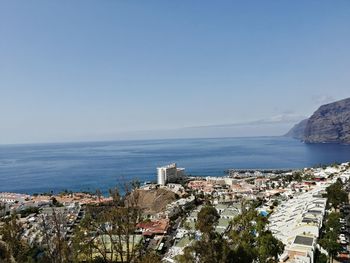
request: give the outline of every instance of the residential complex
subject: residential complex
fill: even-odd
[[[350,164],[346,163],[334,167],[318,168],[308,168],[297,171],[286,171],[282,173],[262,172],[251,173],[238,176],[230,174],[222,177],[192,177],[184,178],[184,169],[177,168],[176,163],[157,168],[157,184],[147,184],[136,190],[143,196],[149,199],[151,209],[143,214],[144,218],[135,225],[135,231],[133,241],[142,246],[145,251],[154,251],[159,254],[164,262],[175,263],[179,255],[183,254],[185,248],[201,238],[201,234],[196,226],[199,212],[205,206],[205,202],[209,202],[216,210],[219,218],[214,230],[220,237],[227,238],[233,226],[233,220],[247,209],[245,202],[255,202],[259,204],[255,209],[257,214],[268,219],[267,228],[272,234],[276,238],[284,244],[284,251],[279,257],[279,262],[294,263],[315,263],[316,251],[327,255],[327,251],[319,245],[320,235],[325,222],[325,218],[330,211],[327,207],[328,202],[326,189],[338,180],[345,184],[349,182],[350,172]],[[75,227],[79,225],[86,213],[86,207],[93,206],[101,207],[113,201],[113,197],[106,197],[83,193],[63,193],[56,195],[29,195],[10,193],[0,193],[0,216],[5,217],[16,213],[21,215],[18,219],[23,227],[23,238],[31,245],[40,245],[47,235],[51,236],[55,235],[55,224],[52,220],[53,216],[59,215],[59,220],[60,231],[69,242],[73,237]],[[112,248],[112,244],[118,240],[114,235],[98,234],[94,232],[96,236],[96,242],[104,243],[108,247]],[[343,245],[348,246],[348,238],[344,235],[339,238]],[[180,176],[183,180],[181,184],[171,182]],[[113,222],[106,222],[106,227],[110,227]],[[162,200],[163,209],[158,209]]]

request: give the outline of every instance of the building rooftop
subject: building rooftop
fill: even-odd
[[[156,168],[158,169],[163,169],[176,168],[176,163],[172,163],[164,166],[158,167]]]
[[[314,241],[314,238],[310,237],[302,236],[296,236],[294,241],[293,244],[308,246],[312,246]]]
[[[159,220],[149,221],[142,222],[137,225],[142,231],[143,235],[162,234],[166,233],[167,230],[169,226],[169,220],[167,219],[163,219]]]

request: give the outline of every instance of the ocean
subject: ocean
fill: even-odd
[[[331,144],[305,144],[294,139],[282,137],[256,137],[252,138],[232,138],[188,139],[150,140],[75,143],[16,145],[0,145],[0,192],[39,193],[52,191],[57,192],[66,190],[79,191],[94,191],[98,189],[106,193],[108,189],[116,186],[119,187],[132,180],[147,181],[156,181],[156,167],[173,162],[186,169],[187,174],[198,176],[219,176],[224,175],[224,171],[231,168],[300,168],[314,166],[318,164],[330,164],[336,162],[350,161],[350,146]]]

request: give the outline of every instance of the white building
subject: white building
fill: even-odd
[[[315,185],[313,189],[307,192],[294,195],[294,198],[281,203],[271,215],[269,218],[270,223],[269,228],[275,237],[282,241],[286,245],[285,252],[281,255],[280,260],[284,262],[293,263],[313,263],[316,241],[319,236],[320,230],[322,226],[326,208],[327,199],[320,197],[320,193],[331,183],[326,183],[328,184]]]
[[[1,192],[0,195],[0,202],[2,202],[8,204],[12,204],[17,202],[21,203],[25,201],[26,199],[29,200],[30,198],[30,196],[25,194],[9,193],[5,192]]]
[[[184,176],[184,168],[177,168],[176,163],[173,163],[162,167],[158,167],[157,170],[157,183],[160,185],[165,185],[169,182],[171,182],[180,177]]]

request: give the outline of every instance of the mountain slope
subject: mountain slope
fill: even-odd
[[[308,121],[308,119],[306,119],[294,125],[292,129],[286,134],[285,135],[285,136],[294,138],[303,140],[304,136],[305,129]]]
[[[336,102],[323,105],[317,110],[313,114],[309,119],[305,120],[298,124],[293,127],[287,134],[287,136],[293,137],[304,141],[308,143],[339,143],[350,144],[350,98],[342,100]]]

